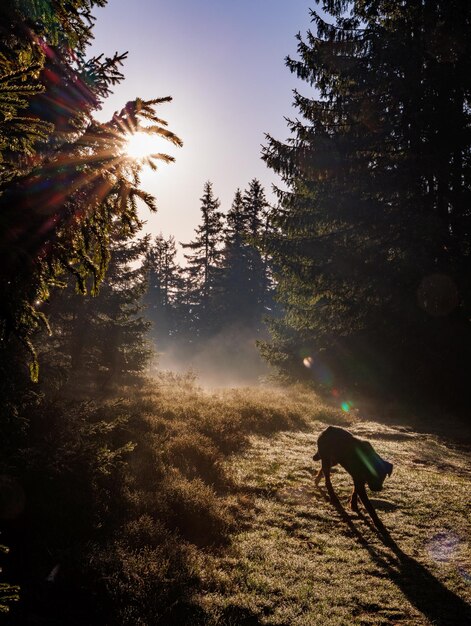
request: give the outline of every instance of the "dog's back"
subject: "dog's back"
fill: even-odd
[[[330,465],[340,464],[353,477],[354,481],[363,484],[367,483],[372,490],[377,491],[381,490],[386,475],[391,475],[393,466],[377,454],[370,443],[357,438],[343,428],[329,426],[318,438],[318,450],[313,460],[320,460],[329,461]]]

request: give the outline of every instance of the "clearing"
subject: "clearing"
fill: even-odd
[[[342,468],[333,470],[332,483],[344,507],[336,508],[328,501],[325,490],[314,487],[313,477],[317,464],[312,461],[318,435],[327,424],[313,420],[301,431],[286,431],[267,436],[250,436],[250,447],[226,460],[226,469],[234,481],[240,520],[229,547],[205,556],[199,567],[204,591],[199,594],[198,602],[212,623],[239,626],[263,624],[294,626],[384,625],[388,624],[464,626],[471,623],[471,551],[469,514],[471,451],[430,434],[422,434],[406,427],[381,424],[352,417],[348,428],[356,435],[371,441],[379,453],[394,464],[394,471],[379,494],[371,494],[371,500],[391,536],[385,538],[375,528],[364,510],[357,514],[350,512],[347,507],[352,481]]]

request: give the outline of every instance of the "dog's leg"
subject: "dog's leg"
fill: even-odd
[[[318,486],[321,479],[323,475],[323,471],[322,467],[321,467],[318,472],[314,480],[316,486]]]
[[[334,503],[338,501],[338,499],[336,495],[331,482],[330,473],[331,468],[332,464],[330,460],[326,460],[322,459],[322,471],[324,475],[325,479],[326,486],[331,500]]]
[[[373,506],[370,501],[366,492],[365,485],[363,484],[357,484],[356,487],[357,492],[363,504],[370,515],[375,525],[378,529],[383,530],[384,526],[378,516]]]
[[[355,484],[351,495],[350,502],[350,507],[352,511],[358,512],[359,509],[358,504],[358,492],[357,485]]]

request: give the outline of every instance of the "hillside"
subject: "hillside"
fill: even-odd
[[[12,626],[34,624],[165,626],[339,626],[384,624],[459,626],[471,623],[471,550],[469,540],[469,498],[471,450],[403,424],[415,418],[402,413],[397,425],[362,419],[360,410],[344,410],[317,397],[301,385],[288,388],[253,387],[208,391],[199,387],[193,377],[167,374],[97,405],[91,403],[43,402],[36,410],[35,425],[16,463],[16,484],[24,485],[27,504],[19,524],[5,525],[4,542],[12,548],[2,564],[8,581],[20,585],[20,601],[12,605],[6,623]],[[395,466],[382,491],[370,498],[390,534],[381,536],[365,513],[355,514],[345,509],[351,489],[350,476],[335,467],[331,479],[343,506],[332,506],[324,489],[314,487],[313,476],[318,466],[312,459],[318,435],[328,424],[341,425],[373,443],[378,452]],[[41,444],[41,456],[29,453]]]

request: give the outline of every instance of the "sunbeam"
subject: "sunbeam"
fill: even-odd
[[[156,136],[142,131],[138,131],[130,135],[126,142],[124,149],[126,154],[130,157],[137,160],[141,160],[149,158],[150,156],[158,151],[156,147]]]

